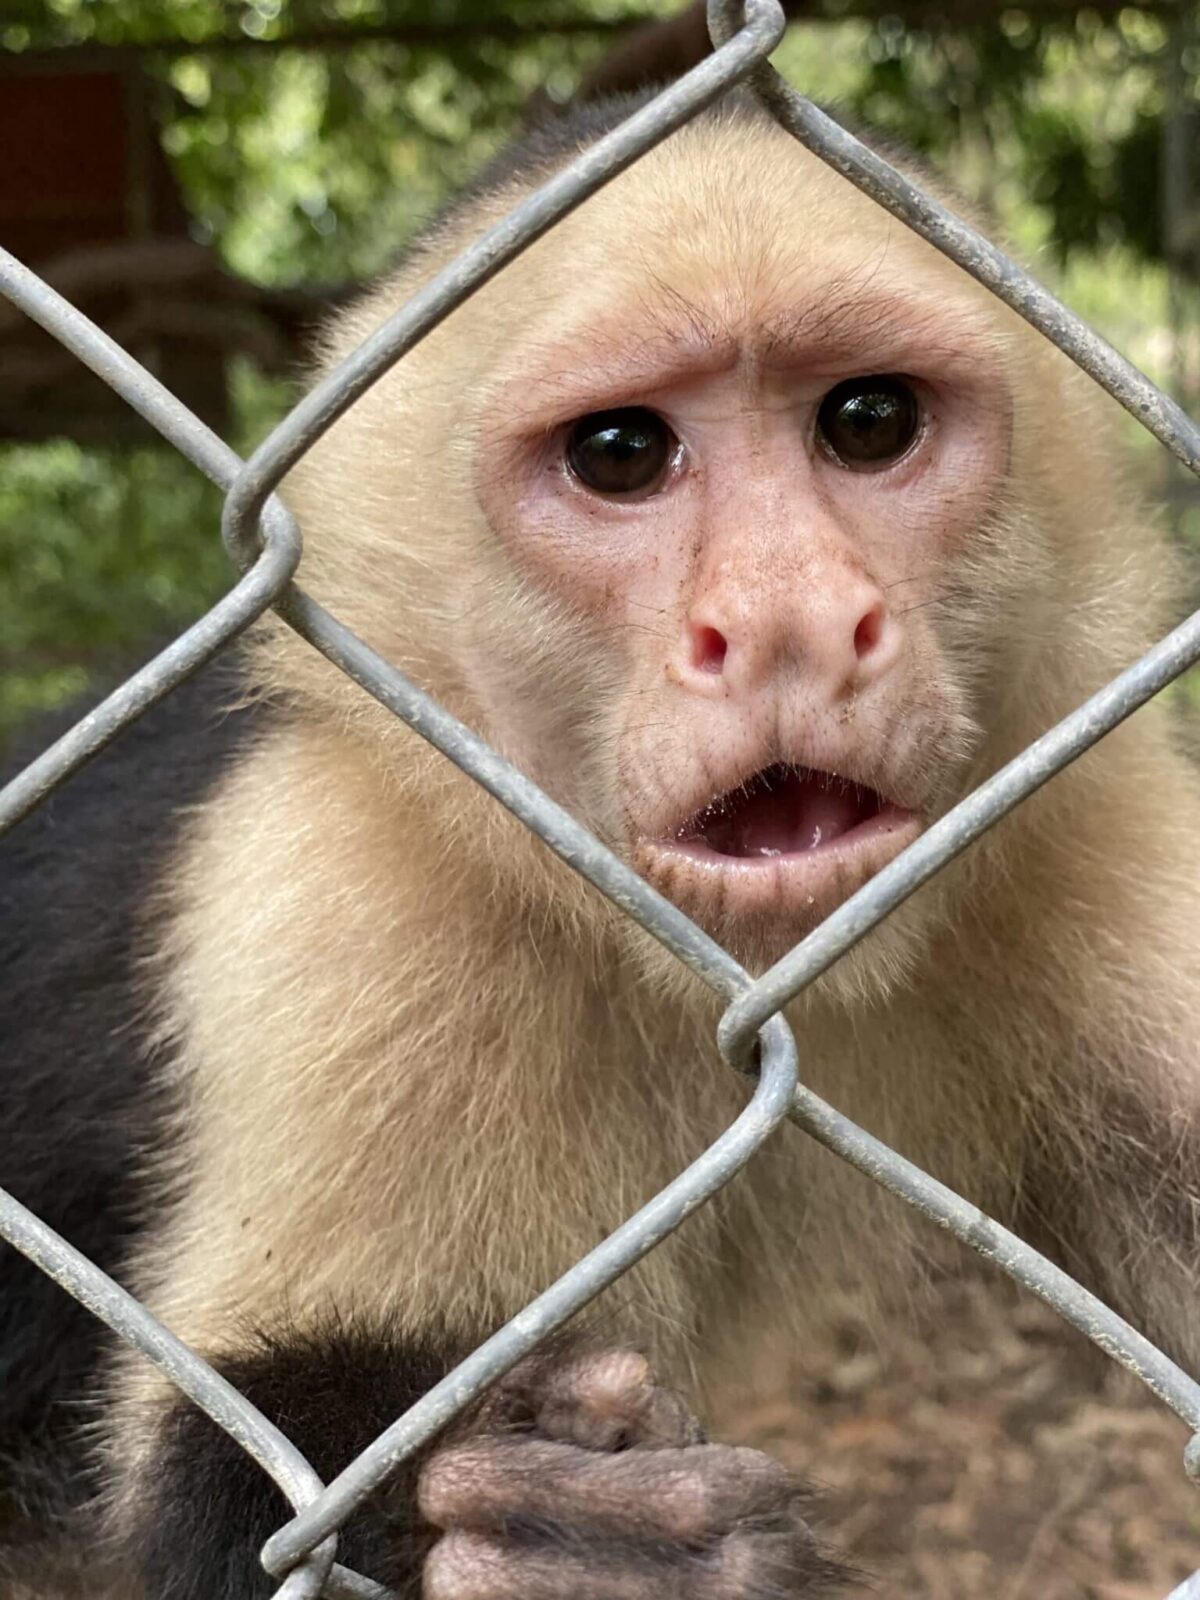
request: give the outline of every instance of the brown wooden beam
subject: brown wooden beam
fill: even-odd
[[[568,19],[555,23],[533,24],[497,18],[484,23],[404,24],[374,24],[354,27],[336,26],[302,28],[263,38],[243,33],[222,32],[198,39],[164,37],[124,43],[68,43],[36,46],[0,55],[0,74],[51,65],[58,71],[67,66],[84,71],[135,64],[151,57],[176,57],[195,54],[266,53],[289,49],[316,51],[352,49],[364,44],[387,42],[408,47],[439,49],[483,41],[515,44],[553,36],[612,36],[640,25],[638,19]]]
[[[367,44],[387,42],[408,47],[440,49],[484,41],[515,44],[547,37],[610,37],[621,40],[620,53],[639,40],[656,39],[664,57],[675,57],[674,40],[695,37],[694,7],[670,18],[576,19],[537,23],[495,18],[486,23],[398,24],[304,28],[265,38],[227,31],[200,39],[162,38],[132,42],[46,45],[0,53],[0,74],[36,71],[44,67],[85,71],[133,65],[147,58],[235,52],[252,54],[290,49],[320,51],[351,49]],[[1010,0],[812,0],[785,0],[785,10],[794,18],[823,23],[896,16],[909,25],[943,31],[993,25],[1001,12],[1017,10],[1037,20],[1066,20],[1082,11],[1107,18],[1129,8],[1159,15],[1179,12],[1181,0],[1072,0],[1028,0],[1015,7]]]

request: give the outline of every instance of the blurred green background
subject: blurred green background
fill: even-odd
[[[64,175],[98,138],[83,101],[105,73],[122,87],[122,213],[105,224],[107,246],[154,243],[164,231],[222,274],[216,297],[204,278],[194,300],[200,311],[236,290],[239,317],[212,343],[188,343],[189,317],[164,331],[148,313],[163,293],[89,284],[82,302],[100,318],[127,316],[131,346],[168,380],[175,369],[208,394],[232,443],[245,450],[286,406],[302,363],[303,331],[326,294],[335,298],[383,267],[432,209],[536,109],[567,102],[584,82],[671,38],[653,27],[681,9],[655,0],[411,0],[5,0],[0,12],[0,241],[49,275],[89,241],[29,223],[59,188],[56,172],[39,171],[31,105],[45,110]],[[974,0],[882,10],[876,0],[800,5],[776,63],[803,91],[897,135],[994,211],[1002,232],[1101,332],[1194,410],[1200,390],[1197,282],[1200,272],[1200,35],[1193,6],[1075,8],[1064,0],[1044,0],[1033,10]],[[28,374],[27,387],[0,417],[0,739],[194,616],[231,581],[218,536],[219,496],[187,463],[90,402],[70,405],[46,349],[22,346],[11,316],[0,324],[0,373]],[[1130,458],[1179,538],[1200,550],[1200,506],[1188,477],[1131,424]],[[171,192],[153,215],[159,179]]]

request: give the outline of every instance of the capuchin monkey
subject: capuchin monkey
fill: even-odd
[[[1169,552],[1123,477],[1112,403],[1016,315],[737,97],[677,133],[553,229],[359,399],[284,484],[306,539],[302,579],[324,604],[482,734],[754,971],[776,960],[974,786],[1138,655],[1167,627],[1176,601]],[[5,1032],[0,1180],[215,1365],[331,1477],[454,1363],[676,1175],[734,1119],[748,1093],[714,1048],[720,1001],[482,792],[276,619],[169,699],[15,831],[3,867]],[[1038,1241],[1186,1364],[1196,1365],[1200,1117],[1197,781],[1157,704],[1136,715],[911,899],[790,1007],[805,1080],[884,1139]],[[802,1491],[764,1454],[705,1441],[695,1417],[754,1356],[756,1340],[797,1334],[846,1290],[910,1291],[920,1256],[904,1210],[789,1124],[737,1180],[603,1297],[590,1330],[523,1364],[346,1525],[338,1560],[407,1595],[452,1600],[800,1600],[842,1583],[809,1534]],[[134,1600],[253,1600],[275,1592],[257,1557],[289,1507],[240,1447],[24,1260],[6,1250],[1,1284],[4,1593]],[[529,136],[436,222],[395,273],[328,328],[322,361],[346,355],[457,251],[636,104],[621,99]]]

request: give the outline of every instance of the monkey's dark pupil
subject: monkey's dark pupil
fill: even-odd
[[[919,405],[911,388],[901,379],[884,376],[872,376],[847,380],[830,391],[820,406],[817,422],[818,430],[836,457],[845,465],[876,464],[894,459],[904,454],[915,437],[920,423]]]
[[[571,471],[579,481],[598,494],[618,496],[644,492],[654,487],[668,465],[673,436],[664,419],[643,408],[626,408],[586,415],[571,425],[565,455]]]

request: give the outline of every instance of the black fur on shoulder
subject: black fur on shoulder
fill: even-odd
[[[182,811],[198,802],[249,736],[261,713],[225,709],[240,698],[237,666],[224,658],[167,697],[0,841],[0,1183],[89,1258],[119,1278],[151,1204],[146,1176],[171,1109],[161,1067],[147,1045],[148,1020],[138,986],[138,966],[155,937],[147,900],[174,847]],[[17,1251],[0,1244],[0,1519],[9,1546],[9,1522],[51,1518],[87,1488],[73,1430],[89,1418],[89,1376],[108,1332]],[[87,708],[77,706],[66,718],[34,733],[25,757],[41,749]]]
[[[140,1523],[120,1552],[121,1563],[138,1574],[140,1600],[267,1600],[279,1586],[260,1567],[260,1547],[293,1514],[283,1494],[237,1443],[182,1397],[162,1420],[152,1479],[139,1501]],[[249,1336],[244,1354],[218,1364],[218,1370],[290,1438],[326,1483],[468,1353],[443,1337],[417,1342],[388,1325],[330,1314],[323,1324],[307,1332],[285,1328]],[[419,1600],[423,1561],[437,1534],[418,1518],[415,1490],[419,1460],[401,1466],[340,1532],[337,1557],[341,1563],[392,1588],[404,1600]]]

